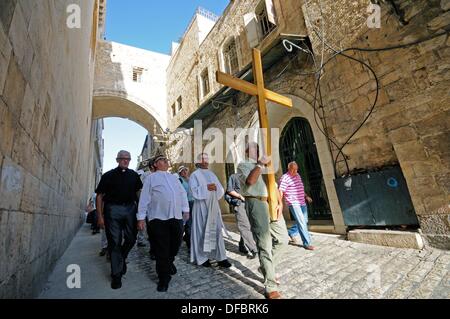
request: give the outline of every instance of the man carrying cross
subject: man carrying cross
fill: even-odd
[[[245,204],[246,210],[259,253],[260,269],[264,277],[265,293],[266,298],[271,299],[277,299],[282,298],[277,287],[279,283],[275,271],[281,253],[288,243],[288,235],[285,222],[282,213],[282,203],[280,195],[277,198],[277,220],[271,221],[269,217],[268,192],[266,185],[262,177],[262,170],[271,160],[263,156],[260,160],[258,146],[256,143],[249,143],[246,147],[246,155],[248,161],[240,163],[237,169],[237,173],[241,182],[242,194],[245,198]]]
[[[288,236],[284,219],[281,213],[282,209],[282,202],[276,185],[273,167],[271,160],[271,138],[267,114],[266,99],[287,107],[292,107],[292,100],[265,88],[264,83],[261,53],[258,49],[253,49],[253,76],[256,83],[250,83],[218,71],[216,77],[218,82],[232,88],[257,97],[258,105],[258,111],[260,126],[263,130],[263,142],[266,156],[259,158],[259,150],[257,144],[251,142],[247,146],[247,156],[249,162],[240,163],[237,170],[241,183],[243,194],[246,198],[246,209],[259,252],[259,257],[261,265],[261,271],[264,276],[266,290],[265,295],[267,299],[278,299],[282,297],[277,290],[277,281],[275,273],[275,267],[280,253],[288,242]],[[263,180],[261,174],[264,167],[268,168],[267,185]],[[272,236],[275,241],[272,247]]]

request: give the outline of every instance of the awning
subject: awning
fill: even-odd
[[[214,108],[213,102],[218,99],[222,101],[227,100],[237,93],[236,90],[226,87],[222,87],[219,91],[201,105],[194,113],[178,126],[177,130],[182,129],[189,129],[194,127],[194,120],[202,120],[212,116],[218,110]],[[306,39],[306,36],[298,35],[290,35],[282,34],[273,42],[271,46],[265,49],[262,53],[263,70],[265,71],[269,69],[282,58],[287,55],[292,54],[287,51],[283,45],[283,40],[297,41]],[[252,83],[254,83],[252,67],[252,63],[250,63],[235,76]]]

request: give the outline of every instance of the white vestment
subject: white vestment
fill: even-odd
[[[227,259],[222,231],[224,227],[218,200],[224,196],[224,190],[218,179],[214,173],[207,169],[198,169],[190,175],[189,185],[194,201],[193,208],[191,214],[192,223],[191,228],[191,253],[190,258],[191,262],[200,265],[207,261],[209,256],[213,259],[220,261]],[[215,184],[218,191],[208,191],[207,184]]]

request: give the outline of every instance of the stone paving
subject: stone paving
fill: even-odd
[[[346,241],[337,236],[312,233],[313,242],[317,249],[313,251],[307,251],[297,246],[289,245],[282,256],[280,265],[277,271],[281,281],[280,290],[284,298],[336,298],[340,299],[363,298],[441,298],[450,299],[450,252],[428,248],[421,251],[368,245]],[[175,262],[178,272],[172,279],[167,293],[160,293],[156,291],[157,278],[155,270],[155,262],[149,259],[148,247],[135,247],[130,253],[127,273],[123,279],[123,288],[115,290],[110,289],[109,266],[104,257],[98,257],[100,242],[100,235],[90,235],[89,226],[84,225],[56,266],[39,298],[94,298],[201,299],[256,299],[263,298],[263,290],[262,277],[257,270],[259,265],[258,259],[250,260],[238,252],[238,243],[239,237],[233,224],[226,224],[232,238],[226,239],[227,256],[234,266],[229,269],[206,268],[188,263],[187,247],[183,244]],[[66,280],[70,274],[66,270],[69,264],[78,264],[81,270],[81,288],[67,289]]]

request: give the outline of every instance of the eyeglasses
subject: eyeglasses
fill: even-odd
[[[117,158],[117,160],[122,160],[131,161],[131,158]]]

